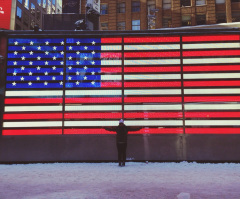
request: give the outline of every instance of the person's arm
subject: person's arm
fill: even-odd
[[[128,127],[128,130],[131,131],[138,131],[142,129],[143,128],[145,127],[137,126],[135,127]]]
[[[116,131],[116,127],[101,127],[108,131]]]

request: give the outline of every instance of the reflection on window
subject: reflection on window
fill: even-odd
[[[133,1],[132,4],[132,12],[140,12],[140,1]]]
[[[168,28],[172,27],[172,21],[171,17],[163,17],[163,28]]]
[[[191,6],[191,0],[181,0],[181,6]]]
[[[196,5],[205,5],[206,3],[206,1],[204,0],[196,0]]]
[[[103,15],[108,14],[108,4],[101,4],[100,10],[100,14]]]
[[[108,30],[108,23],[101,23],[101,30]]]
[[[117,12],[120,13],[125,13],[125,2],[120,2],[122,3],[118,3],[117,6]]]
[[[25,0],[24,7],[27,9],[29,9],[29,0]]]
[[[202,15],[199,14],[197,15],[196,16],[196,25],[205,25],[206,23],[206,15],[204,14],[200,14]]]
[[[18,0],[18,2],[22,4],[22,0]]]
[[[21,8],[17,7],[17,19],[21,21],[22,17],[22,12]]]
[[[48,0],[47,13],[47,14],[51,14],[51,2],[52,1]]]
[[[226,19],[226,13],[225,12],[221,13],[218,13],[217,11],[216,16],[216,23],[226,23],[227,22]]]
[[[117,25],[117,30],[125,30],[126,28],[126,23],[124,22],[118,22]]]
[[[140,30],[140,20],[132,20],[132,30]]]
[[[38,5],[41,6],[42,4],[41,5],[41,0],[37,0]]]
[[[163,9],[171,9],[171,0],[163,0]]]
[[[182,16],[182,26],[191,26],[191,16],[189,15],[184,15],[186,16]]]
[[[32,2],[31,4],[31,14],[34,15],[35,15],[35,6]]]
[[[46,8],[46,4],[47,4],[46,0],[43,0],[43,6],[42,4],[43,8]]]
[[[55,7],[56,2],[55,4],[55,0],[52,0],[52,5],[54,5]]]
[[[225,2],[225,0],[216,0],[216,4],[224,4]]]

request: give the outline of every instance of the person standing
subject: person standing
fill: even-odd
[[[119,166],[125,166],[126,158],[127,141],[128,135],[128,131],[137,131],[141,129],[143,127],[128,127],[124,124],[124,120],[122,118],[119,122],[119,125],[116,127],[104,127],[105,130],[111,131],[115,131],[117,133],[116,138],[116,142],[118,153],[118,158]]]

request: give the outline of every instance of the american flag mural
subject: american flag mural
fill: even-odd
[[[240,133],[240,50],[240,40],[238,34],[219,34],[213,35],[204,34],[196,35],[115,36],[111,37],[91,36],[63,36],[63,38],[45,37],[21,38],[8,38],[8,58],[7,63],[2,135],[72,134],[108,134],[113,132],[104,131],[103,126],[117,126],[120,118],[124,118],[126,125],[131,126],[143,126],[143,129],[133,133],[166,134],[176,134],[180,133],[193,134],[205,133],[215,134]]]

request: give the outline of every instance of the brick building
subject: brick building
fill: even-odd
[[[204,25],[222,23],[228,23],[240,21],[240,0],[101,0],[101,12],[100,21],[102,30],[140,30],[187,26]],[[86,0],[81,0],[81,13],[85,13],[85,6]]]

